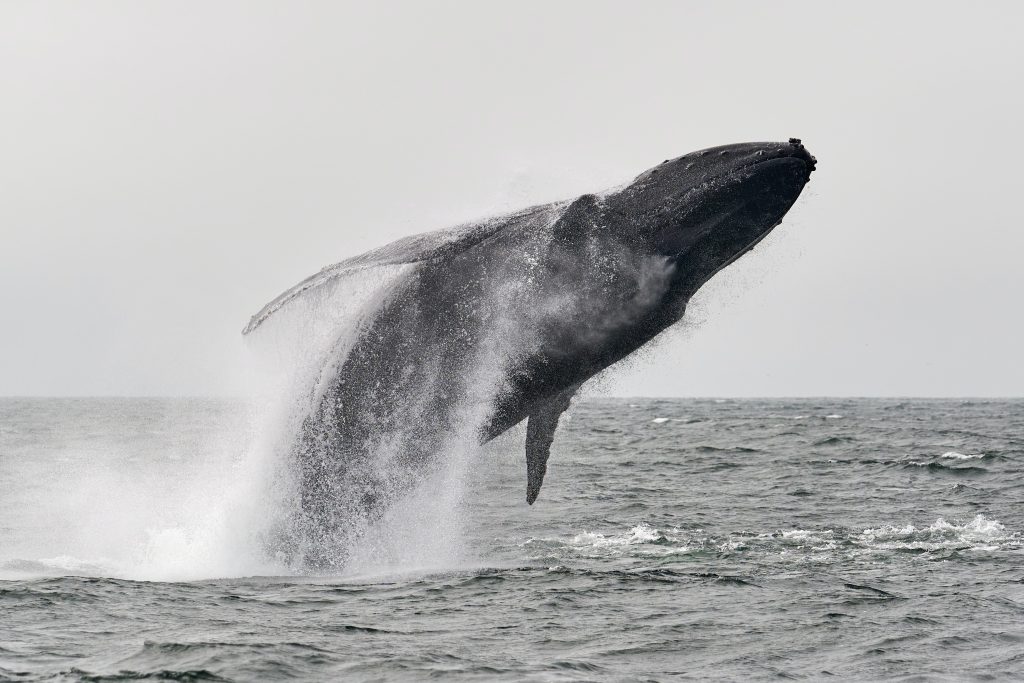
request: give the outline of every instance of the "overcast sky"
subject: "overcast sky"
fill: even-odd
[[[819,169],[780,230],[700,292],[683,327],[614,377],[608,392],[646,395],[1024,395],[1022,230],[1024,3],[564,2],[364,3],[311,2],[5,1],[0,12],[0,395],[235,394],[245,392],[246,360],[240,328],[264,303],[322,266],[400,237],[483,215],[615,186],[665,158],[715,144],[800,137],[819,160]]]

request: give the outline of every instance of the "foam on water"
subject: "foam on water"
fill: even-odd
[[[553,555],[562,561],[572,557],[591,559],[631,557],[663,557],[688,553],[749,554],[760,557],[762,562],[802,562],[831,563],[841,559],[853,563],[877,553],[916,551],[929,553],[950,550],[1012,550],[1024,547],[1024,536],[1017,532],[1010,532],[999,521],[979,515],[972,519],[960,522],[949,522],[941,518],[922,528],[909,524],[898,526],[885,524],[861,530],[823,529],[785,529],[769,532],[749,532],[736,530],[722,534],[711,533],[703,529],[657,528],[645,521],[624,531],[584,531],[571,536],[530,538],[518,545],[543,559]]]
[[[979,514],[969,521],[958,523],[952,523],[940,518],[927,527],[920,528],[909,524],[900,527],[889,525],[863,530],[858,541],[869,548],[885,550],[915,550],[932,551],[946,549],[959,549],[990,550],[1020,547],[1024,539],[1018,532],[1009,533],[1002,523]]]
[[[633,545],[649,543],[666,539],[655,527],[642,523],[630,529],[627,533],[606,535],[601,533],[585,532],[574,537],[572,543],[578,546],[607,547]]]
[[[942,454],[940,457],[950,459],[965,460],[980,459],[985,457],[984,454],[964,454],[954,451],[950,451]]]

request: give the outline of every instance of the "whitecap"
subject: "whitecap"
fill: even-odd
[[[861,544],[873,549],[892,550],[918,550],[929,551],[945,549],[997,550],[1009,547],[1020,547],[1022,539],[1019,533],[1008,532],[1002,523],[979,514],[969,521],[962,523],[952,523],[940,518],[927,527],[917,527],[911,524],[901,526],[889,525],[864,530],[856,540]]]
[[[964,454],[953,451],[949,451],[942,454],[940,457],[944,458],[964,460],[979,459],[984,457],[984,453],[974,454]]]
[[[832,529],[818,530],[792,529],[777,532],[773,534],[759,536],[759,538],[777,538],[781,537],[786,547],[813,551],[817,552],[834,550],[838,545]]]
[[[666,422],[670,419],[668,418],[663,417],[659,417],[651,420],[653,423],[657,424],[661,424]]]
[[[831,536],[834,532],[830,529],[820,532],[810,530],[794,529],[795,530],[782,531],[781,534],[783,538],[799,540],[815,539],[820,535],[824,535]]]
[[[579,546],[586,546],[599,547],[631,545],[648,543],[660,540],[665,537],[656,529],[645,523],[640,523],[623,534],[604,535],[600,533],[584,531],[573,538],[573,544]]]

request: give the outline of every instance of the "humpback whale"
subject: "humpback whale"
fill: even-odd
[[[300,563],[317,570],[343,567],[346,544],[406,490],[438,465],[439,454],[454,443],[482,444],[526,420],[526,502],[532,505],[539,497],[558,421],[583,383],[641,347],[683,317],[688,301],[705,282],[751,249],[782,221],[809,179],[817,161],[797,138],[786,142],[743,143],[705,149],[667,160],[613,190],[540,206],[446,230],[411,236],[326,268],[273,300],[252,318],[243,333],[250,334],[288,303],[354,272],[386,265],[406,265],[383,299],[364,314],[356,332],[326,358],[291,451],[299,499],[293,523]]]

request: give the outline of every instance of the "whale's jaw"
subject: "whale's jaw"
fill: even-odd
[[[688,297],[715,274],[750,250],[778,225],[800,195],[816,166],[816,160],[797,138],[784,143],[743,143],[701,150],[665,162],[639,175],[634,182],[607,198],[608,205],[617,214],[631,217],[627,238],[639,247],[670,259],[676,266],[675,294]]]

